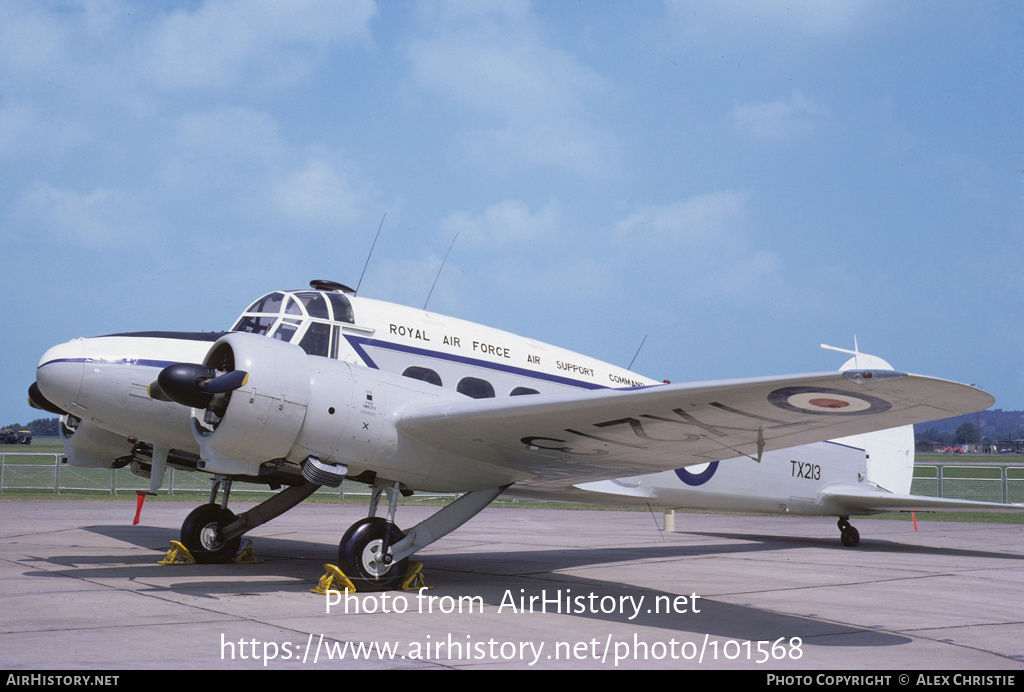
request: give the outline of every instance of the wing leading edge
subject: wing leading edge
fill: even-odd
[[[847,371],[816,374],[651,386],[639,388],[449,402],[408,409],[397,420],[398,429],[409,437],[451,453],[499,467],[521,484],[558,488],[584,481],[643,474],[742,456],[758,459],[763,452],[969,413],[990,407],[995,399],[977,388],[938,379],[889,371]]]

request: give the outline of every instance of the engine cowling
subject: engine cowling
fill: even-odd
[[[66,413],[61,419],[59,435],[64,444],[66,461],[70,466],[90,468],[112,468],[116,460],[131,454],[134,445],[123,435],[109,431],[92,423],[81,420]]]
[[[262,463],[284,461],[299,465],[312,456],[325,464],[345,466],[351,476],[370,469],[388,478],[419,486],[428,481],[437,449],[409,451],[416,442],[405,440],[405,453],[399,453],[398,433],[394,423],[394,411],[403,406],[461,395],[421,381],[328,358],[307,355],[299,346],[254,334],[232,333],[215,342],[202,364],[188,371],[180,380],[199,379],[198,387],[209,389],[207,382],[241,382],[230,390],[213,394],[204,408],[191,408],[192,432],[200,448],[200,469],[214,474],[256,476]],[[235,371],[244,371],[249,377],[230,377]]]
[[[310,378],[307,354],[298,346],[258,335],[243,333],[231,333],[219,339],[208,353],[203,364],[225,374],[241,369],[250,374],[247,381],[236,389],[213,395],[204,409],[192,408],[192,429],[201,451],[201,468],[212,473],[235,474],[254,474],[259,463],[287,457],[302,427],[309,398]]]

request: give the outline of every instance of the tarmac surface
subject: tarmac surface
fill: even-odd
[[[250,533],[259,564],[159,565],[192,505],[150,500],[134,527],[135,497],[114,501],[0,501],[0,668],[11,670],[247,669],[614,669],[635,668],[853,671],[1024,670],[1024,525],[917,522],[853,519],[862,536],[859,548],[842,548],[834,519],[676,513],[676,532],[663,532],[661,513],[491,508],[418,554],[429,590],[331,597],[313,594],[326,563],[336,563],[337,542],[348,525],[365,515],[362,506],[303,504]],[[409,527],[434,509],[402,506],[398,524]]]

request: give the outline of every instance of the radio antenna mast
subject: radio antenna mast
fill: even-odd
[[[647,335],[645,335],[633,358],[630,363],[626,370],[631,370],[634,363],[647,338]]]
[[[372,245],[358,283],[356,289],[355,293],[358,294],[359,289],[369,262],[380,234],[383,223],[386,217],[386,211],[380,223],[378,230]]]
[[[426,310],[427,304],[428,304],[445,263],[458,237],[459,233],[456,234],[442,262],[429,293],[423,309]]]

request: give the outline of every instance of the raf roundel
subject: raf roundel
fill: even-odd
[[[891,404],[883,399],[869,395],[836,389],[812,387],[786,387],[771,392],[768,396],[768,400],[772,405],[791,412],[841,416],[878,414],[891,409]]]
[[[717,470],[720,461],[715,461],[708,464],[702,464],[694,466],[675,469],[675,474],[681,481],[690,486],[698,486],[708,482]]]

